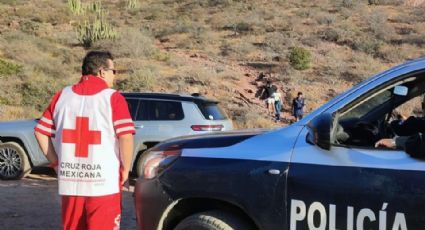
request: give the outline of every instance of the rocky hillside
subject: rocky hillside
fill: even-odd
[[[81,59],[89,49],[109,49],[115,54],[118,68],[126,71],[120,74],[115,88],[123,91],[164,92],[188,94],[198,92],[221,102],[226,111],[240,128],[281,126],[291,122],[290,112],[290,101],[298,91],[303,91],[307,99],[307,112],[312,110],[353,85],[384,69],[425,54],[425,8],[420,1],[374,0],[365,1],[345,0],[320,0],[314,1],[280,0],[257,1],[243,0],[105,0],[101,1],[67,0],[0,0],[0,95],[0,120],[24,119],[39,116],[53,94],[64,86],[75,82],[79,77]],[[268,73],[284,96],[284,122],[275,124],[256,93],[264,81],[257,78],[260,72]]]

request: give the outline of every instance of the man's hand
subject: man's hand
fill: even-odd
[[[375,148],[382,147],[384,147],[394,149],[396,148],[396,144],[394,140],[392,139],[383,139],[379,140],[379,141],[375,143]]]
[[[125,170],[122,170],[120,171],[121,175],[121,186],[128,188],[129,186],[128,175],[129,177],[129,171]]]
[[[35,131],[35,134],[34,132],[37,141],[44,155],[45,155],[49,162],[54,163],[55,163],[56,168],[55,171],[57,171],[57,165],[58,159],[57,154],[54,148],[52,141],[50,137],[43,134],[39,132]]]

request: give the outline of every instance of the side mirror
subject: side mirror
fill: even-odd
[[[328,150],[330,150],[332,141],[331,140],[331,135],[333,128],[333,124],[334,118],[332,114],[328,113],[324,113],[319,115],[309,122],[307,125],[309,132],[307,136],[307,141],[312,144],[316,145],[323,149]]]
[[[408,93],[408,87],[404,86],[395,86],[393,92],[394,95],[402,96],[406,96]]]

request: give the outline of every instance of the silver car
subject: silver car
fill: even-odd
[[[122,93],[127,101],[132,118],[135,123],[136,132],[133,165],[133,172],[140,175],[140,165],[144,151],[149,148],[164,140],[175,137],[220,131],[233,130],[232,123],[218,105],[218,102],[197,95],[189,96],[172,94],[146,93]],[[6,122],[0,122],[0,179],[18,179],[23,177],[31,171],[32,167],[41,166],[45,166],[48,162],[39,148],[33,133],[34,126],[38,123],[38,119]]]

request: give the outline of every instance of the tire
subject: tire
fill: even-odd
[[[244,230],[255,229],[245,222],[240,218],[236,216],[229,213],[216,210],[217,211],[209,211],[195,214],[188,217],[184,219],[176,226],[175,230]]]
[[[6,180],[11,180],[20,179],[27,175],[31,170],[31,166],[25,151],[18,143],[14,142],[8,142],[4,143],[0,143],[0,178]]]

